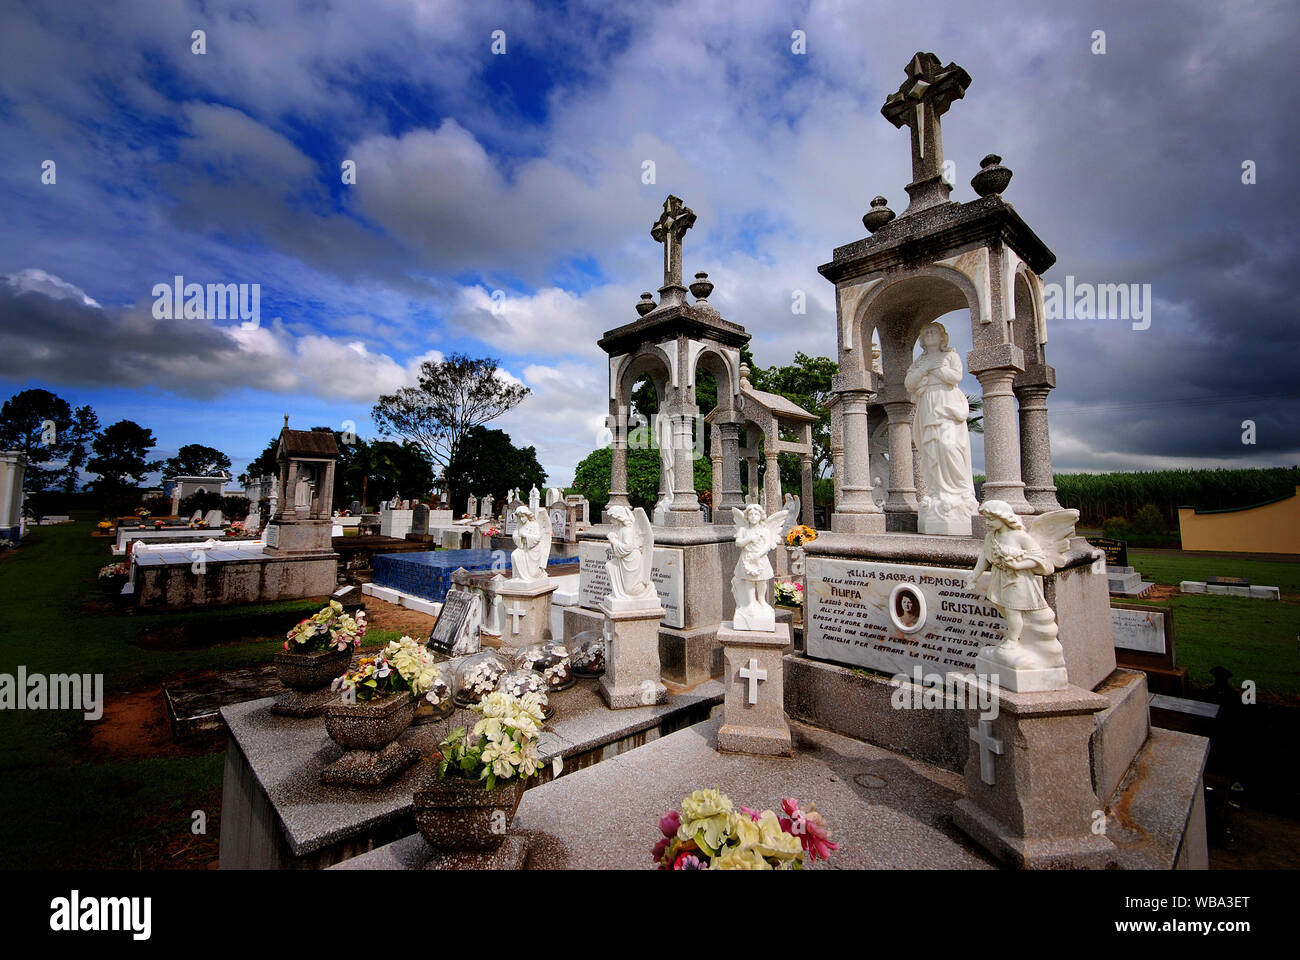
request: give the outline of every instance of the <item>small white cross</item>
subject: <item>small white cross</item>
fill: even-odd
[[[740,669],[737,675],[743,680],[748,681],[748,691],[747,702],[751,705],[758,704],[758,691],[757,686],[758,682],[767,680],[768,674],[765,669],[759,669],[757,658],[750,658],[747,666]]]
[[[520,631],[519,624],[520,618],[527,615],[527,611],[516,602],[514,606],[506,609],[506,614],[512,618],[512,634],[518,635]]]
[[[991,721],[987,719],[980,719],[977,727],[969,728],[970,739],[977,743],[980,748],[981,778],[984,783],[991,785],[995,784],[995,777],[993,761],[993,754],[1001,755],[1003,751],[1002,741],[993,737],[992,732]]]

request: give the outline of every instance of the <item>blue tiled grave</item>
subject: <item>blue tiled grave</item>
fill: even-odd
[[[508,553],[486,550],[461,549],[391,554],[376,554],[373,559],[373,582],[378,586],[395,590],[431,601],[442,602],[451,584],[451,573],[462,567],[471,572],[494,571],[494,564],[500,564],[496,569],[508,578],[511,571]],[[551,557],[547,570],[553,575],[577,572],[578,557]]]

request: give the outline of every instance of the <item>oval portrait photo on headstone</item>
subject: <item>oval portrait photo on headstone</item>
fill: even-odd
[[[891,590],[888,607],[890,620],[899,631],[905,634],[915,633],[924,628],[927,612],[926,602],[923,594],[910,584],[900,583]]]

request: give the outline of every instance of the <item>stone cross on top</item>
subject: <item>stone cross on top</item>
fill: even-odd
[[[658,220],[652,225],[651,236],[657,242],[664,243],[664,284],[660,289],[661,296],[660,305],[684,301],[686,289],[682,282],[682,256],[681,245],[685,234],[695,223],[697,217],[691,209],[685,206],[680,198],[670,195],[665,199],[663,212]]]
[[[911,135],[913,181],[906,188],[911,200],[908,212],[913,212],[948,200],[950,186],[943,178],[943,151],[940,119],[954,101],[962,98],[971,81],[969,74],[953,62],[943,67],[934,53],[917,52],[905,69],[907,78],[896,92],[888,96],[882,108],[882,115],[897,127],[909,126]]]

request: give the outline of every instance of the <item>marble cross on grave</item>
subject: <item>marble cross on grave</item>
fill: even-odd
[[[751,657],[747,665],[738,671],[739,678],[748,682],[747,703],[755,706],[758,702],[758,683],[768,679],[768,671],[759,668],[757,658]]]
[[[940,119],[954,101],[962,98],[971,81],[969,74],[953,62],[943,66],[933,53],[918,52],[905,68],[907,78],[897,91],[887,97],[881,113],[897,127],[908,126],[911,134],[913,180],[907,189],[912,199],[910,210],[921,209],[947,200],[950,187],[943,179],[943,150]]]
[[[979,745],[980,751],[981,778],[984,783],[992,785],[996,782],[993,759],[994,755],[1001,755],[1003,751],[1002,741],[993,737],[991,721],[987,719],[980,719],[977,727],[968,728],[970,739]]]
[[[696,216],[692,210],[684,205],[680,198],[670,194],[664,203],[663,213],[651,227],[651,236],[657,242],[664,244],[664,284],[660,289],[661,296],[660,305],[683,302],[686,290],[682,282],[682,241],[686,232],[695,224]]]
[[[527,615],[527,610],[521,606],[517,601],[512,607],[506,609],[505,612],[512,620],[512,635],[518,635],[520,632],[519,622],[521,618]]]

